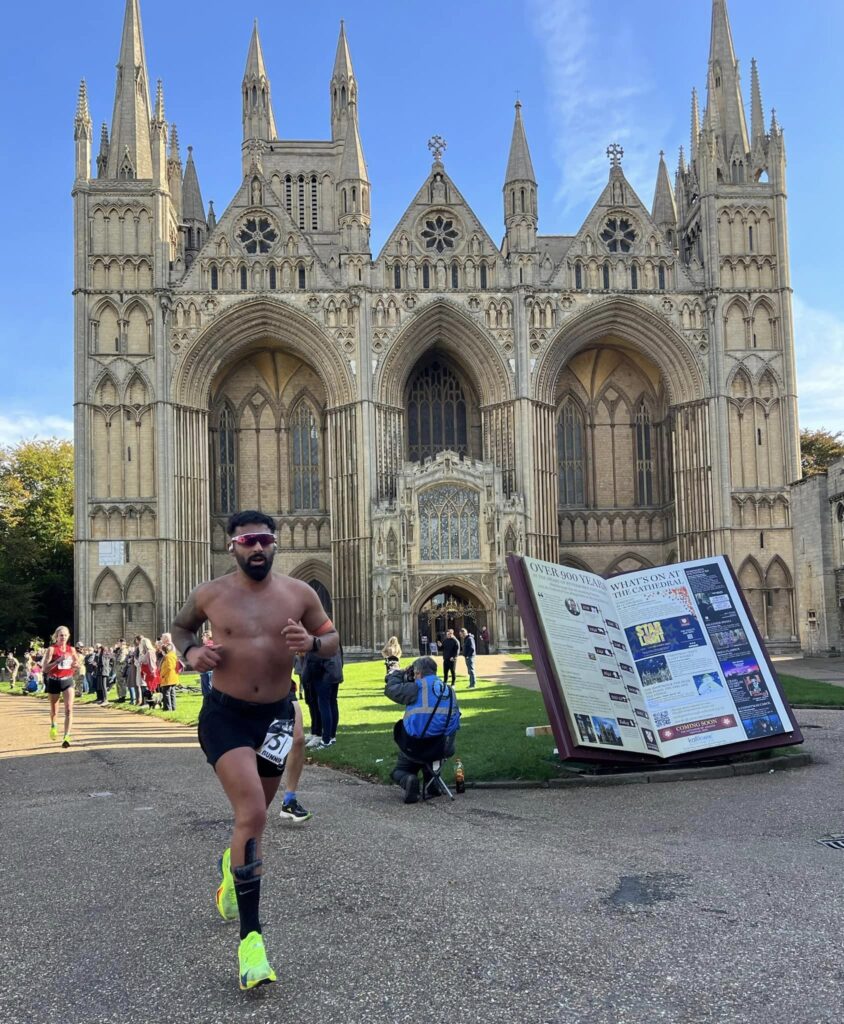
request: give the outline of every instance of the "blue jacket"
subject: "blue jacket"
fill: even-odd
[[[416,689],[415,695],[409,692],[409,681],[399,683],[399,676],[396,672],[396,684],[389,676],[385,692],[395,701],[407,704],[403,720],[404,729],[407,735],[415,738],[453,735],[460,728],[460,712],[453,689],[435,675],[413,680]]]

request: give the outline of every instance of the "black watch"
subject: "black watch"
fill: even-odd
[[[312,643],[311,652],[316,653],[320,652],[321,646],[321,640],[318,636],[314,636]]]
[[[182,652],[182,659],[186,661],[187,655],[190,649],[201,646],[195,642],[190,642]]]

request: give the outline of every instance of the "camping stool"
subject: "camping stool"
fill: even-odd
[[[435,793],[437,789],[452,800],[454,800],[453,794],[441,776],[441,772],[445,763],[445,759],[439,759],[428,763],[424,766],[431,772],[431,777],[424,786],[422,792],[422,800],[431,798]]]

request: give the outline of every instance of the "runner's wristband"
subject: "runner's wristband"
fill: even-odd
[[[190,642],[187,646],[182,652],[182,658],[186,659],[188,653],[192,648],[201,646],[195,642]]]

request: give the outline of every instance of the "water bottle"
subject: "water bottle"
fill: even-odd
[[[462,761],[458,758],[455,763],[455,789],[458,794],[465,792],[465,776]]]

